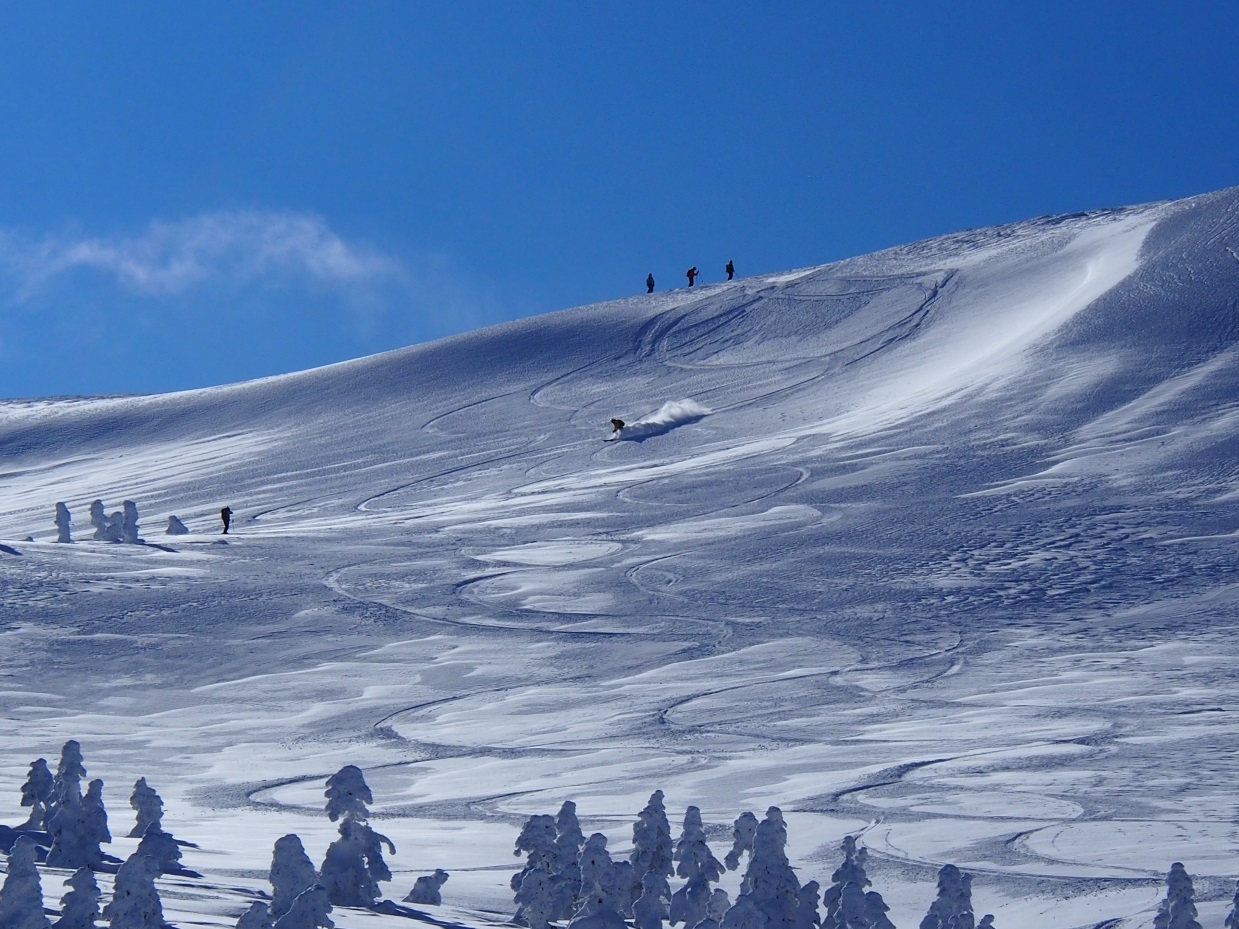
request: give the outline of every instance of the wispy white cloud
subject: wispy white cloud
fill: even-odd
[[[290,279],[347,291],[397,282],[408,275],[402,261],[373,246],[346,242],[318,215],[306,213],[238,210],[207,213],[174,221],[155,220],[138,233],[103,236],[51,235],[31,241],[9,232],[2,237],[3,262],[18,285],[18,298],[28,298],[56,279],[80,271],[96,272],[114,280],[120,287],[140,295],[173,296],[210,284],[239,284]]]

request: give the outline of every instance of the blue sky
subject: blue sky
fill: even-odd
[[[343,360],[523,316],[642,292],[647,271],[662,289],[682,286],[690,264],[714,282],[730,257],[741,275],[818,264],[946,232],[1049,214],[1187,196],[1239,184],[1239,16],[1233,2],[777,2],[323,2],[47,4],[30,1],[0,9],[0,397],[163,391],[224,383]]]

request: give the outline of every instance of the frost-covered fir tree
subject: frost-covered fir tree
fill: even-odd
[[[890,909],[879,892],[869,890],[865,895],[865,903],[869,929],[895,929],[894,925],[886,915]],[[992,916],[987,918],[992,920]]]
[[[91,523],[95,530],[93,538],[98,541],[118,542],[122,541],[123,514],[118,512],[108,515],[101,500],[95,500],[91,505],[90,509]]]
[[[976,929],[995,929],[994,924],[994,916],[991,914],[986,914],[977,925]],[[893,929],[893,924],[889,924],[888,920],[888,924]]]
[[[320,869],[320,879],[331,904],[346,906],[372,906],[380,897],[378,882],[391,880],[392,875],[382,855],[385,844],[393,855],[396,849],[390,839],[372,829],[366,822],[369,814],[366,804],[374,801],[361,769],[349,764],[329,778],[326,785],[326,811],[332,821],[341,820],[338,839],[330,845]]]
[[[138,510],[135,502],[126,500],[123,504],[123,511],[121,525],[121,538],[124,543],[137,544],[143,541],[139,538],[138,515]]]
[[[605,893],[595,890],[584,897],[581,908],[568,925],[568,929],[628,929],[627,924],[621,914],[613,907],[609,898]]]
[[[43,897],[39,874],[36,864],[36,843],[27,836],[19,836],[14,843],[8,859],[7,875],[0,891],[0,929],[47,929],[49,922],[43,911]]]
[[[601,833],[593,833],[586,841],[582,849],[579,864],[581,875],[581,894],[582,900],[598,895],[609,897],[606,886],[608,875],[614,864],[607,848],[607,837]]]
[[[164,832],[158,825],[152,825],[147,829],[139,843],[137,853],[151,859],[159,874],[175,873],[182,870],[181,863],[182,853],[179,844],[171,834]]]
[[[151,826],[161,827],[163,808],[162,800],[156,791],[148,785],[144,777],[136,780],[130,800],[130,804],[136,814],[136,824],[128,834],[129,837],[142,837]]]
[[[320,883],[319,874],[305,850],[301,840],[297,834],[288,834],[277,840],[274,845],[269,879],[273,889],[270,911],[272,919],[277,920],[290,909],[294,900],[305,890]]]
[[[1232,907],[1225,921],[1224,925],[1225,929],[1239,929],[1239,882],[1237,882],[1235,894],[1232,903]]]
[[[555,818],[547,814],[535,814],[525,822],[516,840],[513,854],[517,857],[526,855],[526,863],[522,870],[514,874],[510,881],[510,886],[513,891],[518,891],[523,884],[525,876],[533,870],[542,870],[553,876],[558,870],[557,828]]]
[[[687,882],[672,895],[670,909],[670,921],[673,925],[683,923],[690,929],[707,916],[709,904],[712,897],[711,884],[718,881],[722,874],[723,866],[713,855],[708,846],[699,807],[690,806],[686,809],[681,835],[673,852],[677,875]]]
[[[845,887],[850,884],[855,885],[862,893],[871,883],[865,872],[867,852],[863,847],[858,848],[854,836],[844,836],[841,848],[844,858],[843,863],[832,873],[832,884],[823,894],[823,903],[826,910],[825,926],[831,927],[851,925],[840,919],[838,915]]]
[[[811,881],[800,888],[793,923],[793,929],[817,929],[822,925],[818,907],[820,890],[820,885],[815,881]]]
[[[633,848],[628,858],[639,880],[643,880],[645,874],[650,872],[660,875],[665,879],[669,878],[674,872],[672,835],[665,808],[663,791],[657,789],[651,796],[646,806],[639,814],[633,828]],[[670,897],[669,888],[665,896]]]
[[[603,890],[607,893],[612,905],[622,916],[632,917],[632,908],[642,891],[642,882],[629,860],[614,862],[605,875]],[[670,896],[667,886],[666,878],[652,871],[646,873],[654,875],[654,879],[659,882],[660,892],[665,899]]]
[[[786,826],[779,808],[770,806],[753,839],[752,854],[741,885],[741,895],[749,896],[766,919],[769,929],[791,929],[795,920],[795,914],[800,892],[800,885],[786,856]]]
[[[391,840],[375,831],[366,823],[346,818],[341,822],[338,839],[329,846],[320,870],[320,879],[327,892],[328,899],[333,905],[367,907],[377,902],[381,895],[378,882],[391,880],[392,875],[382,855],[384,844],[393,855],[396,850]]]
[[[361,822],[368,821],[369,815],[367,804],[373,803],[373,795],[365,780],[361,769],[353,765],[347,765],[327,779],[324,795],[327,799],[325,809],[331,821],[350,819]]]
[[[724,861],[727,870],[736,870],[739,866],[741,858],[744,853],[751,854],[754,840],[758,826],[758,821],[753,813],[745,811],[736,819],[733,829],[733,847],[726,855]]]
[[[71,889],[61,898],[61,918],[53,924],[53,929],[95,929],[96,921],[101,914],[100,903],[102,895],[92,871],[87,868],[79,868],[63,883]]]
[[[451,875],[443,869],[436,869],[433,874],[419,876],[409,894],[404,898],[404,902],[408,902],[416,904],[438,906],[442,905],[441,888]]]
[[[268,905],[261,901],[254,901],[246,912],[242,914],[237,923],[236,929],[274,929]]]
[[[556,818],[556,870],[552,876],[555,905],[554,919],[568,919],[578,910],[581,891],[581,880],[579,860],[585,838],[581,829],[574,802],[565,800]]]
[[[177,536],[181,536],[190,534],[190,530],[185,525],[176,515],[170,515],[165,533],[166,535]]]
[[[713,917],[708,917],[708,918],[698,923],[693,929],[721,929],[719,920]]]
[[[956,929],[961,926],[971,927],[974,919],[972,912],[971,893],[971,876],[951,864],[947,864],[940,869],[938,877],[938,895],[920,924],[920,929]]]
[[[48,832],[51,838],[51,846],[47,854],[47,865],[72,869],[85,867],[96,869],[104,862],[100,843],[106,831],[106,817],[103,818],[101,832],[100,813],[101,807],[78,794],[71,787],[59,800],[48,824]],[[102,803],[97,793],[96,801]]]
[[[102,792],[104,785],[102,779],[94,779],[89,783],[87,791],[83,798],[83,807],[89,841],[95,844],[111,843],[112,838],[108,825],[107,813],[104,804]]]
[[[55,518],[54,523],[58,531],[57,543],[71,543],[71,514],[65,503],[58,501],[55,505]]]
[[[767,929],[769,922],[766,915],[754,899],[751,894],[741,893],[727,911],[720,922],[721,929]]]
[[[1194,890],[1192,881],[1181,862],[1173,862],[1167,877],[1167,895],[1163,900],[1154,919],[1154,929],[1202,929],[1196,919],[1197,912],[1194,903]]]
[[[708,919],[720,924],[727,911],[731,906],[731,902],[726,891],[720,888],[715,888],[712,894],[709,902],[707,919]]]
[[[54,802],[54,779],[46,760],[40,757],[31,764],[26,781],[21,788],[21,806],[31,808],[30,816],[20,829],[41,830],[46,829],[46,821],[49,808]]]
[[[81,798],[81,780],[86,774],[80,743],[75,740],[68,740],[62,747],[60,758],[54,781],[53,793],[57,804],[67,796],[71,795]]]
[[[330,917],[332,910],[328,891],[323,885],[314,885],[304,891],[296,897],[288,911],[275,922],[274,929],[334,929],[334,924]]]
[[[642,891],[632,908],[634,929],[663,929],[663,923],[668,917],[668,907],[663,895],[663,889],[666,884],[665,878],[661,878],[656,872],[650,871],[645,874],[642,880]]]
[[[514,901],[517,905],[515,923],[534,929],[546,929],[552,919],[554,919],[557,905],[554,890],[553,875],[543,868],[525,869],[516,876],[522,879],[515,892]]]
[[[157,872],[156,864],[145,855],[134,853],[122,864],[116,875],[112,900],[103,908],[103,917],[110,923],[110,929],[163,929],[164,923],[161,901],[154,882]]]

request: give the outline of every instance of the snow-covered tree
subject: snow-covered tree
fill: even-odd
[[[305,890],[295,898],[288,911],[275,922],[274,929],[334,929],[334,924],[330,917],[332,907],[327,889],[323,886],[317,884]]]
[[[154,880],[158,872],[155,862],[141,853],[134,853],[122,864],[116,876],[112,900],[103,908],[103,917],[109,921],[110,929],[164,929],[164,922],[161,902]]]
[[[104,785],[102,779],[94,779],[89,783],[87,791],[83,798],[83,808],[89,841],[97,844],[110,843],[112,839],[108,825],[107,813],[104,804],[102,792]]]
[[[731,902],[726,891],[720,888],[715,888],[712,893],[708,907],[708,914],[707,918],[720,924],[727,911],[731,906]]]
[[[521,872],[516,876],[521,878],[521,882],[515,893],[514,900],[518,906],[515,916],[515,922],[533,929],[546,929],[550,921],[554,918],[557,905],[554,892],[553,876],[545,868],[532,868]]]
[[[825,925],[830,927],[851,925],[838,915],[846,885],[852,884],[863,893],[871,882],[864,871],[868,852],[862,847],[858,848],[854,836],[845,836],[841,847],[844,857],[843,863],[832,873],[832,884],[823,895],[823,902],[826,912]]]
[[[581,880],[579,860],[585,838],[581,829],[574,802],[565,800],[556,818],[556,869],[552,876],[555,905],[553,919],[568,919],[578,910],[581,891]]]
[[[645,874],[651,872],[661,875],[665,879],[670,877],[674,871],[673,856],[674,852],[671,831],[665,809],[663,792],[657,789],[650,797],[646,807],[640,812],[633,828],[633,847],[629,858],[638,879],[642,880]]]
[[[55,518],[54,522],[58,532],[57,543],[71,543],[71,515],[69,510],[65,503],[58,501],[55,505]]]
[[[156,791],[148,785],[144,777],[136,780],[130,800],[130,804],[136,814],[136,823],[133,829],[128,833],[129,837],[142,837],[151,826],[161,827],[163,808],[162,800]]]
[[[139,536],[138,513],[136,502],[125,500],[123,504],[123,510],[121,526],[121,536],[123,542],[133,544],[141,543]]]
[[[90,509],[91,523],[95,530],[93,538],[98,541],[121,542],[122,538],[123,513],[117,512],[108,517],[101,500],[95,500],[91,505]]]
[[[766,918],[769,929],[791,929],[795,919],[795,913],[800,892],[800,885],[786,856],[786,826],[779,808],[770,806],[753,839],[752,854],[741,885],[741,894],[749,897]]]
[[[976,929],[994,929],[994,916],[991,914],[986,914],[977,925]],[[890,929],[894,929],[893,925],[888,920],[887,925]],[[886,929],[886,925],[881,928]]]
[[[635,869],[629,861],[614,861],[606,873],[602,886],[608,897],[612,907],[626,917],[630,917],[634,914],[632,908],[642,891],[642,880],[638,876]],[[665,899],[670,896],[667,886],[666,878],[656,872],[650,871],[660,888],[660,894]]]
[[[81,797],[81,780],[87,773],[83,760],[80,743],[75,740],[68,740],[62,747],[58,768],[55,776],[53,793],[57,804],[69,795]]]
[[[246,912],[242,914],[237,923],[236,929],[273,929],[273,924],[268,905],[261,901],[254,901]]]
[[[19,836],[14,843],[8,859],[7,875],[0,891],[0,929],[47,929],[49,922],[43,911],[43,898],[40,878],[36,863],[37,854],[35,842],[27,836]]]
[[[320,883],[319,875],[297,834],[288,834],[275,841],[269,877],[273,890],[270,912],[272,919],[277,920],[290,909],[294,900],[305,890]]]
[[[593,833],[586,841],[582,849],[579,864],[581,875],[581,900],[596,895],[610,898],[607,889],[607,877],[613,865],[613,861],[607,848],[607,837],[601,833]]]
[[[98,886],[93,873],[89,868],[79,868],[63,884],[71,889],[61,898],[62,911],[60,919],[53,924],[53,929],[94,929],[101,912],[100,905],[102,894]]]
[[[49,808],[54,802],[54,778],[45,759],[39,758],[31,763],[27,779],[21,789],[21,807],[31,807],[31,812],[25,824],[18,828],[36,830],[46,830],[46,820]]]
[[[721,929],[767,929],[770,923],[766,915],[751,894],[743,893],[737,897],[720,922]]]
[[[1232,907],[1225,921],[1224,925],[1225,929],[1239,929],[1239,881],[1237,881],[1235,894],[1232,903]]]
[[[320,870],[321,885],[327,890],[328,899],[333,905],[366,907],[374,904],[381,897],[378,882],[391,880],[392,875],[381,853],[385,844],[393,855],[396,850],[391,840],[372,829],[368,824],[346,817],[339,827],[339,838],[329,846]]]
[[[670,919],[672,924],[684,923],[687,929],[692,929],[698,922],[707,917],[709,904],[712,897],[710,885],[720,879],[724,867],[709,849],[699,808],[691,805],[686,809],[681,836],[675,848],[676,875],[686,880],[685,884],[671,896]]]
[[[325,808],[330,820],[334,822],[341,819],[350,819],[361,822],[368,821],[369,814],[366,804],[373,803],[373,796],[361,769],[353,765],[347,765],[327,779],[324,796],[328,799]]]
[[[171,834],[165,832],[158,826],[152,825],[147,829],[138,845],[137,854],[149,857],[154,864],[159,874],[174,873],[182,869],[181,863],[182,853],[179,844]]]
[[[414,904],[442,906],[441,889],[450,876],[445,870],[437,869],[430,875],[422,875],[417,878],[411,891],[403,900]]]
[[[1194,887],[1191,879],[1181,862],[1173,862],[1167,877],[1167,894],[1162,902],[1154,919],[1154,929],[1202,929],[1196,919],[1197,912],[1194,903]]]
[[[181,536],[190,534],[190,530],[185,525],[176,515],[170,515],[165,533],[166,535],[177,536]]]
[[[513,891],[518,891],[524,883],[525,875],[534,870],[542,870],[553,876],[558,870],[558,849],[557,845],[558,833],[555,818],[547,814],[535,814],[526,821],[515,843],[514,856],[526,855],[526,863],[522,870],[514,874],[510,881],[510,886]]]
[[[951,864],[947,864],[940,869],[938,877],[938,893],[927,914],[920,923],[920,929],[956,929],[961,926],[971,929],[974,918],[972,913],[971,892],[971,876]]]
[[[818,907],[820,891],[820,885],[815,881],[810,881],[800,888],[793,923],[793,929],[817,929],[822,925]]]
[[[581,908],[568,925],[568,929],[628,929],[627,924],[621,914],[613,907],[607,894],[596,889],[584,896]]]
[[[752,853],[753,843],[758,827],[758,821],[753,813],[745,811],[736,819],[733,829],[733,846],[724,859],[725,865],[728,870],[736,870],[739,866],[741,858],[744,853]]]
[[[667,880],[653,871],[647,871],[642,880],[642,893],[634,903],[632,908],[634,929],[663,929],[663,923],[668,917],[668,908],[663,893]],[[704,914],[705,906],[700,909]]]
[[[103,863],[103,855],[100,844],[106,834],[106,814],[102,814],[101,798],[97,790],[94,798],[89,801],[76,792],[76,785],[71,785],[57,804],[48,823],[48,831],[52,843],[47,855],[47,864],[52,866],[73,869],[84,867],[96,869]]]

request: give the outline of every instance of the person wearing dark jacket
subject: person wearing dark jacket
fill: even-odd
[[[647,277],[646,281],[647,289],[647,293],[653,293],[655,286],[655,281],[651,272]]]
[[[690,288],[694,286],[695,280],[699,273],[695,265],[686,272],[688,280],[688,285]]]
[[[223,525],[223,534],[228,534],[232,514],[232,510],[227,505],[221,509],[220,514]]]
[[[725,269],[727,276],[727,280],[730,281],[733,279],[735,271],[733,261],[730,259],[725,267]]]

